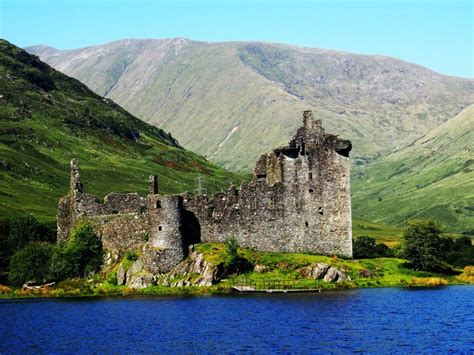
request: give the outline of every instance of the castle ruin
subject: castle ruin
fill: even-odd
[[[204,242],[224,242],[234,237],[241,246],[270,252],[305,252],[352,257],[352,245],[349,153],[351,149],[351,142],[325,132],[319,119],[314,122],[311,111],[304,111],[303,124],[287,147],[278,148],[260,158],[257,162],[252,180],[241,184],[240,189],[231,186],[226,192],[219,192],[212,196],[184,194],[178,195],[163,195],[159,193],[158,178],[151,175],[149,182],[149,195],[143,198],[136,193],[111,193],[101,201],[95,196],[85,193],[81,183],[77,161],[71,161],[70,193],[60,200],[58,211],[58,238],[60,242],[66,241],[72,226],[81,221],[90,223],[101,240],[110,260],[119,260],[128,249],[140,250],[145,269],[151,273],[167,272],[186,256],[189,245]]]

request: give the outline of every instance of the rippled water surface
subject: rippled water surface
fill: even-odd
[[[293,352],[306,353],[333,352],[411,352],[457,352],[474,353],[474,286],[458,286],[435,289],[372,289],[311,294],[194,297],[172,298],[138,298],[128,299],[114,298],[76,299],[0,300],[0,353],[22,352],[31,353],[45,352],[90,353],[160,352],[175,353]]]

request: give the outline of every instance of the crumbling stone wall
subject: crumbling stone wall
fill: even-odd
[[[148,219],[146,215],[140,215],[131,213],[126,214],[91,216],[81,218],[80,220],[91,224],[98,237],[101,239],[103,247],[107,252],[108,256],[113,262],[121,259],[127,250],[135,250],[140,251],[149,238]]]
[[[268,154],[262,156],[257,162],[253,180],[242,185],[240,191],[232,188],[225,193],[217,193],[212,198],[185,196],[184,207],[196,216],[200,225],[202,242],[223,242],[231,238],[236,238],[240,245],[261,250],[279,252],[311,252],[330,255],[334,254],[352,257],[351,213],[349,173],[350,165],[348,155],[351,148],[351,142],[325,133],[320,121],[313,122],[311,112],[307,110],[304,114],[304,126],[298,130],[295,136],[288,146],[279,148]]]
[[[235,237],[241,246],[260,250],[278,252],[307,252],[352,257],[352,247],[349,154],[352,143],[325,132],[320,121],[313,122],[311,111],[304,111],[303,124],[287,147],[281,147],[261,157],[257,162],[252,180],[241,185],[240,190],[232,186],[226,191],[218,193],[211,197],[200,195],[166,196],[158,193],[158,177],[151,175],[149,182],[149,194],[145,199],[136,193],[111,193],[101,201],[95,196],[85,193],[80,178],[78,164],[74,159],[71,163],[70,193],[60,200],[58,210],[58,239],[66,242],[71,228],[79,221],[89,221],[100,237],[106,250],[115,259],[120,259],[127,249],[141,250],[144,270],[152,273],[167,272],[185,257],[189,245],[201,242],[223,242]]]
[[[80,181],[78,162],[74,159],[71,163],[71,190],[68,195],[62,198],[59,203],[57,216],[58,224],[58,240],[63,243],[68,239],[72,228],[79,223],[87,223],[91,224],[102,243],[107,255],[107,260],[111,262],[120,260],[126,251],[132,249],[138,252],[148,261],[147,268],[156,272],[166,272],[183,259],[185,255],[182,232],[182,198],[178,196],[165,196],[158,194],[158,181],[156,176],[150,176],[150,195],[144,198],[135,193],[112,193],[106,196],[102,202],[95,195],[86,194]]]

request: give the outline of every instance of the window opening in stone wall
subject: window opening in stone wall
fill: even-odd
[[[322,207],[319,207],[318,210],[319,214],[322,215],[323,215],[323,211]]]
[[[313,193],[314,191],[311,187],[309,190],[309,193]]]
[[[159,226],[158,229],[160,231],[162,231],[162,226]]]
[[[158,209],[161,208],[161,201],[156,201],[156,206],[154,206]]]
[[[309,227],[309,224],[306,220],[305,225],[307,227]]]
[[[141,215],[145,213],[146,211],[146,207],[145,206],[141,206],[139,212]]]
[[[309,172],[308,176],[309,180],[312,180],[313,179],[313,175],[312,172]]]
[[[118,214],[118,210],[114,209],[113,211],[112,209],[112,214]]]

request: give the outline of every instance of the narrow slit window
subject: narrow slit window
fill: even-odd
[[[161,201],[156,201],[156,207],[157,209],[161,208]]]
[[[311,172],[309,172],[308,175],[309,180],[312,180],[313,178],[313,173]]]
[[[323,211],[322,207],[319,207],[318,210],[319,214],[322,215],[323,215]]]
[[[306,220],[305,225],[307,227],[309,227],[309,224]]]
[[[159,226],[158,229],[160,231],[162,231],[162,226]]]

